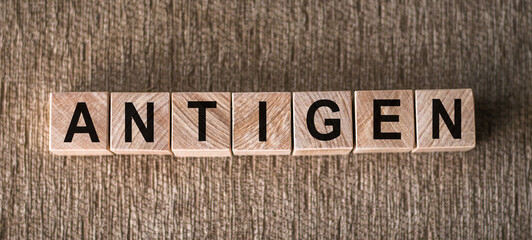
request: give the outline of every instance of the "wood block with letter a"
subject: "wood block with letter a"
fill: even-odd
[[[116,92],[111,94],[111,151],[118,154],[171,154],[170,147],[170,97],[169,93],[144,93]]]
[[[49,148],[52,153],[59,155],[108,155],[112,154],[108,148],[109,111],[108,100],[108,93],[104,92],[60,92],[60,93],[50,93],[50,119]]]
[[[271,93],[233,93],[232,103],[233,113],[233,153],[236,155],[289,155],[291,151],[291,107],[290,102],[291,98],[291,94],[286,92],[273,92]]]
[[[355,153],[403,152],[408,152],[413,150],[415,145],[414,99],[412,90],[383,90],[379,91],[356,91],[355,94]]]
[[[472,89],[443,89],[441,90],[415,90],[416,113],[417,147],[414,152],[458,151],[466,151],[474,148],[476,143],[475,128],[474,100]]]
[[[293,123],[294,145],[293,155],[332,155],[349,154],[353,147],[352,101],[351,92],[347,91],[337,91],[333,92],[297,92],[293,93]]]
[[[200,157],[204,156],[223,157],[231,156],[231,93],[179,92],[177,93],[172,93],[172,150],[174,155],[182,157]]]

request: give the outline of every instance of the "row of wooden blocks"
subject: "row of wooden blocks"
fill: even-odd
[[[353,92],[345,91],[311,92],[232,93],[210,92],[141,93],[119,92],[64,92],[50,93],[50,152],[60,155],[154,154],[173,154],[177,156],[283,155],[338,155],[351,153],[404,152],[465,151],[475,147],[475,125],[473,93],[471,89],[442,89],[438,90],[399,90],[355,91],[353,100]]]

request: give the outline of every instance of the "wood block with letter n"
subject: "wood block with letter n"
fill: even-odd
[[[178,92],[180,93],[172,93],[172,150],[174,155],[182,157],[200,157],[204,156],[223,157],[231,156],[231,93]]]
[[[232,103],[233,111],[233,153],[236,155],[289,155],[291,151],[291,93],[286,92],[274,92],[270,93],[233,93]]]
[[[293,155],[326,155],[349,154],[353,147],[352,105],[351,91],[336,91],[334,92],[297,92],[293,93],[293,123],[294,145]]]
[[[403,152],[408,152],[414,150],[415,144],[414,96],[412,90],[383,90],[379,91],[356,91],[355,94],[355,153]]]
[[[50,119],[49,148],[52,153],[59,155],[108,155],[112,154],[108,148],[109,114],[108,93],[104,92],[60,92],[60,93],[50,93]]]
[[[458,151],[466,151],[475,147],[476,140],[475,133],[475,126],[474,103],[473,93],[471,89],[445,89],[441,90],[415,90],[416,111],[417,147],[414,152]]]
[[[116,92],[111,94],[111,151],[118,154],[171,154],[170,147],[170,97],[169,93],[144,93]]]

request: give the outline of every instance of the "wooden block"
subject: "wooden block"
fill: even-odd
[[[291,94],[283,92],[274,92],[270,93],[233,93],[232,103],[233,111],[233,153],[236,155],[289,155],[291,151],[291,106],[290,104]]]
[[[189,93],[181,92],[179,93],[172,93],[172,150],[174,155],[182,157],[200,157],[205,156],[224,157],[231,156],[231,93]]]
[[[334,155],[349,154],[353,147],[352,106],[351,93],[348,91],[338,91],[334,92],[297,92],[293,93],[293,118],[294,148],[293,155]]]
[[[408,152],[413,150],[415,145],[414,99],[412,90],[384,90],[380,91],[355,91],[355,98],[355,153],[403,152]]]
[[[118,92],[116,93],[111,93],[111,151],[118,154],[171,154],[170,147],[170,97],[169,93],[144,93]]]
[[[415,90],[416,114],[417,140],[417,147],[413,152],[459,151],[466,151],[475,147],[475,128],[474,101],[472,89],[445,89],[441,90]]]
[[[60,93],[50,93],[50,121],[49,148],[52,153],[59,155],[108,155],[112,154],[108,148],[109,111],[108,100],[108,93],[104,92],[64,92]]]

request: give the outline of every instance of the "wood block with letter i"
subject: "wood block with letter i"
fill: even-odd
[[[355,94],[355,153],[403,152],[407,152],[412,151],[415,145],[414,99],[412,90],[382,90],[378,91],[356,91]]]
[[[349,154],[353,147],[352,105],[351,91],[336,91],[334,92],[297,92],[293,93],[293,123],[294,145],[293,155],[326,155]]]
[[[171,154],[170,147],[170,97],[169,93],[142,93],[116,92],[111,94],[111,151],[118,154]]]
[[[291,107],[290,103],[291,97],[291,93],[279,92],[273,92],[271,93],[233,93],[232,97],[233,121],[233,153],[236,155],[289,155],[291,151]]]
[[[441,90],[415,90],[416,113],[417,147],[414,152],[458,151],[466,151],[474,148],[476,143],[475,128],[474,100],[472,89],[443,89]]]
[[[110,155],[111,153],[108,148],[109,111],[108,100],[108,93],[104,92],[60,92],[60,93],[50,93],[50,119],[49,148],[52,153],[59,155]]]
[[[231,93],[181,92],[172,93],[172,150],[174,155],[182,157],[201,157],[205,156],[222,157],[231,156]]]

